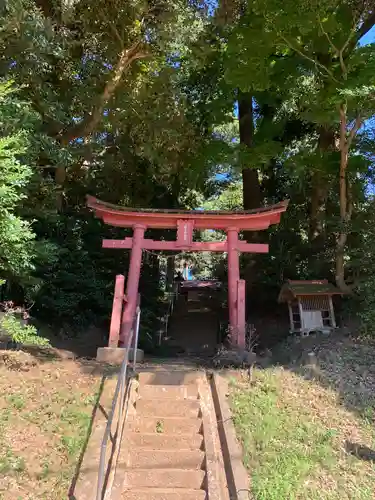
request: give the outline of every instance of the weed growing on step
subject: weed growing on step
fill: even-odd
[[[164,432],[164,426],[162,421],[157,421],[156,426],[156,432],[159,433],[159,434]]]
[[[0,457],[0,474],[4,475],[6,474],[10,475],[19,474],[25,471],[25,460],[21,457],[17,456],[12,450],[11,448],[7,446],[1,450]]]
[[[23,395],[21,394],[12,394],[8,396],[7,395],[6,399],[10,406],[15,409],[18,410],[22,410],[25,406],[25,399]]]

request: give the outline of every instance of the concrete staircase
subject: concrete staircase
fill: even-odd
[[[179,347],[182,355],[190,356],[195,355],[204,357],[211,356],[215,354],[218,341],[218,319],[215,301],[203,298],[197,301],[187,301],[184,296],[179,296],[174,312],[171,318],[166,345],[173,347]]]
[[[227,498],[225,476],[216,424],[216,420],[210,412],[214,412],[208,383],[204,375],[197,371],[181,371],[172,369],[163,371],[148,371],[140,373],[138,391],[133,410],[126,423],[110,498],[132,500],[219,500]]]

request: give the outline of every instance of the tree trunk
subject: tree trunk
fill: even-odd
[[[348,193],[347,170],[350,144],[355,134],[359,127],[359,123],[353,127],[347,139],[347,113],[345,104],[341,104],[340,109],[340,139],[339,143],[340,151],[339,191],[340,213],[340,226],[336,244],[336,285],[345,293],[351,293],[352,289],[347,284],[345,280],[345,251],[348,234],[348,224],[350,223],[352,212],[352,204],[348,200]]]
[[[251,93],[243,93],[239,91],[238,101],[239,123],[240,144],[248,148],[252,148],[254,131],[253,112],[253,99]],[[261,203],[261,191],[258,173],[257,169],[249,168],[245,165],[242,165],[243,199],[243,206],[245,210],[249,210],[260,207]],[[244,272],[246,283],[247,293],[249,292],[255,279],[256,258],[256,254],[251,254],[247,257]],[[245,241],[253,242],[257,240],[257,233],[249,231],[243,233]]]
[[[217,4],[217,8],[215,10],[214,18],[217,24],[221,26],[228,26],[228,24],[233,23],[238,16],[243,12],[244,8],[244,0],[220,0]]]
[[[56,9],[53,1],[49,0],[35,0],[35,2],[36,6],[40,9],[45,17],[48,17],[52,19],[54,18],[54,14],[56,14]]]
[[[309,238],[310,242],[315,242],[319,248],[324,244],[324,223],[326,212],[326,202],[328,193],[329,185],[327,181],[327,177],[323,174],[322,170],[318,169],[313,172],[311,178],[311,194],[310,217]],[[335,144],[335,137],[334,130],[322,126],[319,131],[318,147],[322,154],[322,156],[326,153],[334,150]]]
[[[85,137],[93,133],[100,122],[102,118],[105,107],[114,94],[121,81],[123,76],[128,70],[133,62],[138,59],[146,57],[146,54],[142,50],[142,46],[141,42],[135,42],[130,48],[122,50],[110,78],[105,85],[102,93],[89,115],[78,125],[74,126],[64,133],[61,139],[62,144],[66,144],[75,139],[81,137]]]
[[[106,83],[102,92],[96,104],[88,115],[78,124],[71,127],[62,134],[59,139],[61,145],[66,146],[72,141],[78,138],[86,139],[94,132],[102,119],[105,107],[114,94],[117,88],[120,84],[123,76],[129,69],[135,60],[145,57],[145,55],[142,51],[142,46],[140,42],[136,42],[128,49],[123,49],[120,54],[117,62],[110,78]],[[57,166],[56,170],[55,179],[57,187],[57,198],[56,203],[58,211],[62,211],[64,200],[64,187],[66,179],[66,171],[64,166]]]
[[[56,207],[58,212],[63,212],[65,195],[64,194],[64,188],[67,175],[66,174],[66,170],[65,166],[59,165],[57,165],[55,172],[56,194]]]
[[[254,129],[253,118],[253,105],[251,93],[245,93],[239,92],[238,104],[239,118],[239,125],[240,143],[251,149],[253,142]],[[257,208],[261,205],[261,191],[258,173],[257,169],[247,168],[245,164],[242,168],[243,190],[243,205],[245,210]]]

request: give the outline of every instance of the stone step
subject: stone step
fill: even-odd
[[[127,469],[125,477],[126,488],[132,489],[143,488],[148,488],[151,484],[153,488],[164,488],[168,485],[168,488],[189,488],[198,490],[205,487],[205,471],[201,470],[191,470],[172,468],[166,469]]]
[[[160,432],[142,433],[133,432],[128,434],[127,438],[130,448],[134,447],[158,450],[183,450],[202,449],[203,443],[203,436],[200,434],[179,434],[177,435],[164,433],[161,425],[160,427]]]
[[[170,370],[166,371],[160,370],[153,370],[155,371],[139,372],[139,381],[140,385],[154,385],[169,386],[167,385],[178,386],[195,384],[198,378],[202,376],[202,373],[195,370]]]
[[[138,489],[126,490],[123,493],[122,498],[128,500],[206,500],[206,492],[203,490],[199,490],[180,488],[182,489],[170,488],[136,488]]]
[[[198,399],[198,390],[196,384],[184,385],[154,385],[144,384],[139,387],[139,393],[140,397],[144,398],[163,399],[172,399],[176,400],[185,399]]]
[[[175,434],[176,436],[180,434],[190,434],[192,435],[201,433],[202,429],[202,420],[198,418],[170,417],[172,418],[154,417],[143,417],[138,416],[129,419],[129,427],[131,431],[142,433],[157,433],[161,431],[166,434]]]
[[[189,469],[198,470],[203,469],[205,453],[199,450],[179,450],[175,451],[165,450],[133,449],[129,452],[128,467],[134,469],[143,469],[147,468],[156,469],[164,469],[168,468]]]
[[[200,404],[198,400],[181,400],[174,404],[170,401],[165,399],[150,399],[140,398],[136,404],[136,410],[138,415],[142,417],[152,416],[161,417],[174,417],[197,418],[200,416]]]

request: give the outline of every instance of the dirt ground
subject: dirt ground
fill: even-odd
[[[33,354],[18,351],[0,350],[0,500],[27,499],[60,500],[67,497],[89,434],[93,414],[100,392],[103,373],[102,368],[95,361],[64,359],[57,355]]]

